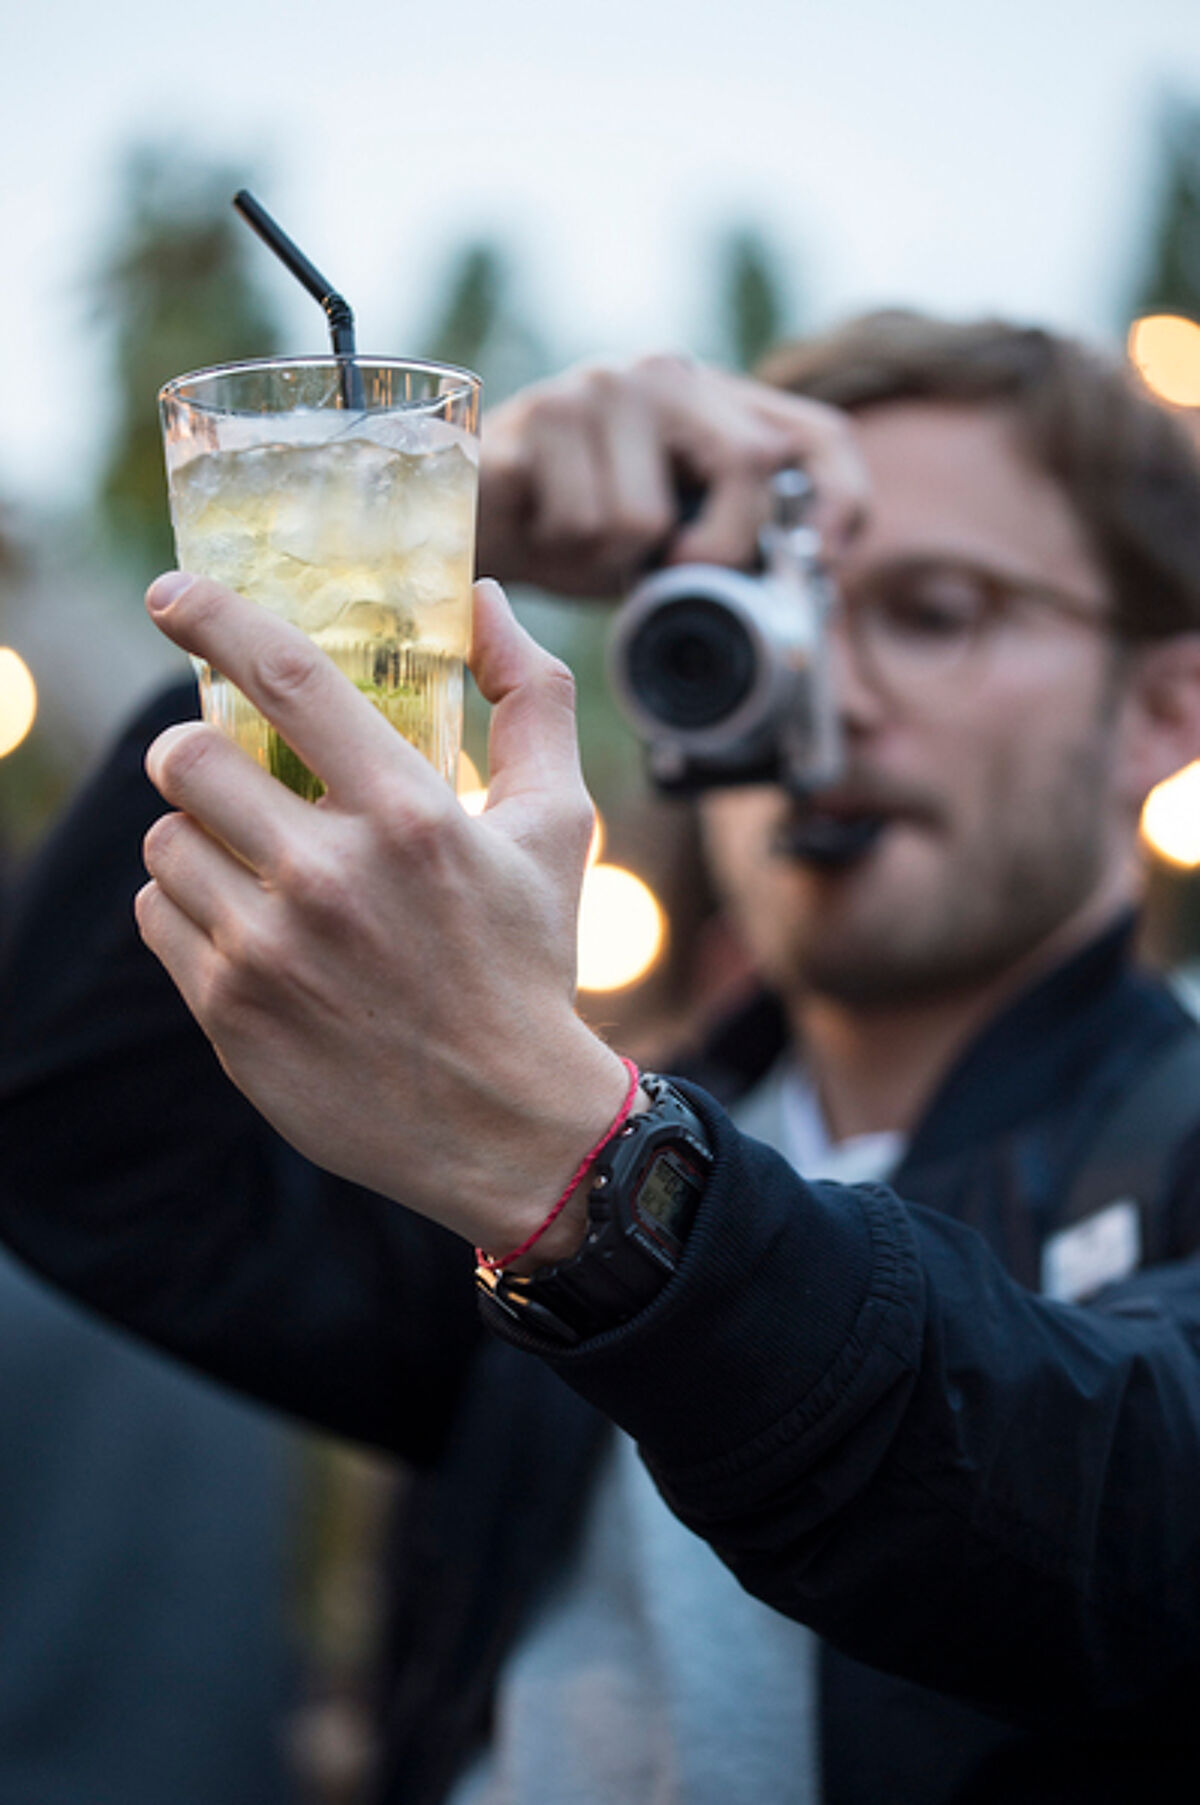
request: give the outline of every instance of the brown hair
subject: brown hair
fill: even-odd
[[[1125,362],[1062,335],[996,320],[950,323],[907,310],[885,310],[858,317],[819,338],[782,346],[766,358],[756,374],[774,385],[851,411],[891,401],[919,399],[1009,405],[1030,455],[1064,490],[1112,584],[1117,632],[1132,641],[1200,629],[1200,452],[1182,421],[1154,400]]]

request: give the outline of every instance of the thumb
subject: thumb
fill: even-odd
[[[493,707],[489,744],[489,811],[522,796],[536,796],[571,809],[583,803],[591,814],[580,768],[576,727],[574,677],[567,666],[536,643],[516,619],[501,587],[489,578],[475,584],[473,631],[469,664],[482,695]]]

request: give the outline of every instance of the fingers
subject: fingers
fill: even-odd
[[[572,594],[615,595],[666,542],[668,559],[748,565],[769,508],[769,478],[788,465],[804,466],[816,488],[813,516],[829,557],[836,560],[856,530],[868,501],[867,479],[848,417],[836,409],[677,357],[657,355],[631,364],[582,366],[505,404],[485,431],[480,523],[482,567]],[[700,483],[706,497],[695,522],[679,525],[676,489],[680,475]]]
[[[572,418],[567,410],[548,404],[531,418],[527,449],[529,477],[533,502],[530,526],[532,537],[544,546],[559,548],[573,543],[586,548],[599,537],[604,525],[606,497],[604,477],[591,420]]]
[[[519,787],[553,787],[556,782],[575,782],[580,776],[574,700],[574,681],[568,668],[535,642],[516,619],[500,585],[486,579],[475,586],[474,628],[470,664],[481,694],[493,707],[489,753],[489,791],[498,795]]]
[[[208,976],[214,957],[212,944],[204,933],[153,879],[141,889],[134,898],[135,919],[143,941],[163,965],[191,1011],[204,1027],[204,999],[209,988]]]
[[[516,620],[499,585],[486,580],[476,585],[471,667],[480,691],[493,708],[489,748],[488,815],[520,799],[535,801],[547,835],[567,833],[573,857],[577,838],[585,851],[594,814],[581,775],[576,727],[574,681],[568,668],[538,645]]]
[[[665,561],[672,564],[695,563],[744,568],[754,563],[760,532],[769,515],[769,479],[781,466],[777,462],[764,469],[756,459],[753,469],[724,471],[709,483],[703,504],[693,523],[679,530],[670,541]]]
[[[259,880],[247,866],[184,814],[169,814],[155,822],[144,837],[143,856],[147,871],[164,895],[204,934],[217,943],[223,938],[226,924],[236,915],[248,920],[257,908],[262,894]]]
[[[815,490],[813,518],[828,556],[835,560],[857,528],[869,500],[868,478],[847,417],[834,408],[766,388],[763,384],[717,371],[692,372],[670,364],[651,371],[667,411],[668,429],[681,460],[694,471],[708,493],[695,522],[677,534],[670,548],[670,562],[711,562],[737,566],[748,564],[756,552],[758,533],[768,516],[770,477],[783,468],[800,465],[810,477]]]
[[[602,370],[593,377],[593,386],[604,398],[597,422],[598,456],[607,495],[611,556],[628,582],[652,553],[675,529],[678,504],[669,447],[658,428],[650,398],[639,386]]]
[[[801,464],[814,484],[815,496],[812,519],[819,533],[827,557],[836,562],[861,530],[871,501],[869,476],[849,417],[837,408],[755,384],[761,405],[785,431],[790,447],[786,462]]]
[[[189,722],[167,728],[148,748],[145,763],[148,776],[167,802],[191,816],[255,871],[266,873],[279,863],[286,831],[306,818],[310,806],[282,787],[238,747],[214,727],[198,722]],[[167,829],[160,823],[150,830],[165,836]]]
[[[602,365],[574,371],[557,383],[546,384],[532,396],[521,427],[529,510],[528,536],[547,569],[566,574],[571,589],[613,594],[623,588],[674,525],[675,505],[668,449],[648,395],[623,372]]]
[[[175,571],[157,580],[147,593],[147,606],[156,624],[170,639],[218,668],[266,715],[301,759],[320,777],[332,797],[353,806],[372,791],[379,770],[407,761],[410,780],[418,784],[439,781],[426,763],[301,631],[264,608],[211,581]]]

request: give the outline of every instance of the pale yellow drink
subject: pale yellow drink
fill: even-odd
[[[173,523],[180,567],[219,580],[302,628],[452,784],[461,740],[464,659],[469,637],[477,474],[473,416],[467,427],[417,406],[344,411],[334,406],[300,407],[293,413],[222,413],[198,408],[189,397],[186,417],[179,403],[167,427],[167,459]],[[322,787],[262,715],[217,671],[198,663],[203,712],[291,788],[312,798]],[[289,367],[261,366],[276,388]]]

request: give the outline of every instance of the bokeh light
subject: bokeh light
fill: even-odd
[[[625,988],[645,976],[659,958],[665,944],[666,928],[664,912],[650,888],[635,874],[617,865],[597,863],[588,870],[583,887],[579,925],[579,987],[588,991],[610,991]]]
[[[657,961],[665,945],[666,925],[663,910],[649,887],[633,873],[616,865],[599,863],[605,840],[605,824],[597,809],[581,897],[578,936],[579,988],[600,993],[625,988],[641,979]],[[469,814],[479,815],[487,805],[487,791],[472,760],[463,752],[459,757],[457,787],[459,803]]]
[[[1182,315],[1156,314],[1139,318],[1131,325],[1128,341],[1129,356],[1152,391],[1168,403],[1185,407],[1200,406],[1200,325]]]
[[[1155,788],[1147,799],[1142,816],[1142,832],[1146,841],[1158,855],[1172,864],[1184,869],[1200,868],[1200,761],[1191,764]]]
[[[458,766],[456,788],[460,804],[469,815],[477,816],[483,812],[487,803],[487,790],[473,761],[466,752],[460,752]],[[594,867],[600,859],[605,841],[605,826],[600,812],[596,809],[594,826],[587,857],[588,867]]]
[[[456,788],[460,803],[468,814],[475,815],[482,813],[486,805],[487,793],[476,765],[465,751],[459,751]]]
[[[5,756],[21,744],[32,726],[37,712],[37,692],[32,673],[18,653],[7,647],[0,647],[0,757]]]

